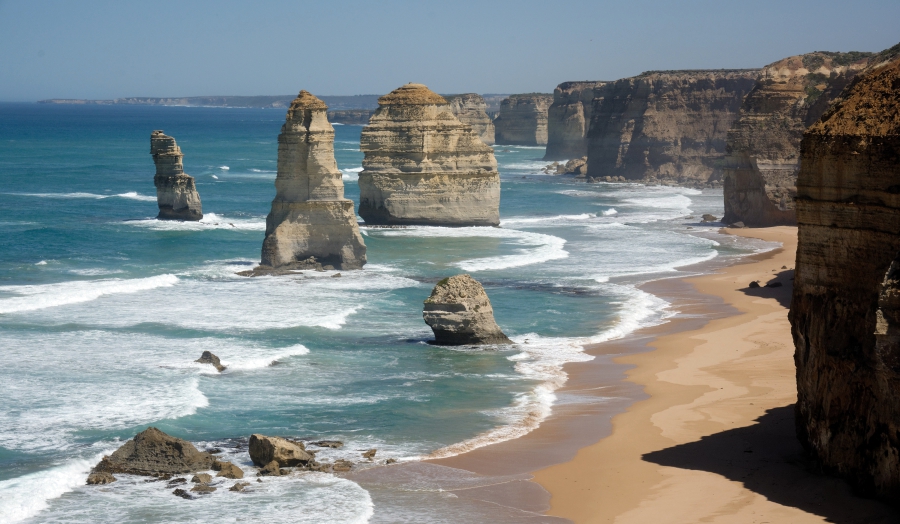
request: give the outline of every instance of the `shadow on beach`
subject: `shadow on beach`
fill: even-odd
[[[794,405],[770,409],[756,420],[756,424],[711,435],[698,441],[642,455],[644,460],[664,466],[711,472],[741,483],[748,489],[757,493],[776,503],[792,507],[821,516],[829,522],[844,523],[900,523],[900,513],[879,501],[857,497],[847,483],[839,479],[817,475],[810,471],[808,458],[794,433]]]
[[[748,287],[742,288],[739,290],[749,296],[768,298],[773,298],[777,300],[781,306],[789,309],[792,295],[792,287],[794,275],[794,269],[782,270],[774,275],[771,279],[759,282],[760,287],[756,288]]]

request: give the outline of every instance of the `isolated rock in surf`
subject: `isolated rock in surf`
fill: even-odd
[[[327,119],[325,103],[305,90],[301,91],[288,110],[285,123],[278,138],[279,143],[275,198],[266,222],[266,235],[262,249],[261,266],[275,268],[301,264],[313,257],[319,263],[344,270],[361,269],[366,262],[366,248],[359,230],[352,200],[344,198],[344,185],[334,157],[334,129]]]
[[[494,144],[495,140],[495,130],[494,123],[488,115],[486,102],[482,96],[474,93],[465,93],[467,94],[443,95],[450,105],[450,110],[462,123],[470,125],[485,144],[490,145]]]
[[[900,44],[870,59],[868,68],[854,79],[833,108],[807,130],[802,139],[796,206],[798,226],[797,262],[790,313],[797,371],[796,427],[800,441],[826,470],[847,478],[859,492],[889,500],[896,505],[900,500],[900,349],[900,141]]]
[[[512,343],[501,330],[494,319],[492,306],[482,285],[470,276],[465,274],[442,279],[434,288],[429,298],[425,300],[423,315],[425,321],[433,330],[435,337],[435,343],[443,345],[471,345]]]
[[[252,434],[249,440],[249,455],[254,464],[260,467],[265,467],[273,461],[280,467],[289,467],[306,465],[314,461],[313,455],[307,452],[302,444],[278,437],[271,437],[258,434]]]
[[[174,138],[166,135],[160,129],[151,133],[151,151],[156,169],[154,183],[157,190],[157,199],[159,210],[158,219],[173,220],[198,221],[202,219],[202,207],[199,195],[196,188],[194,178],[184,173],[182,160],[183,155]]]
[[[139,475],[160,476],[170,474],[194,473],[209,470],[216,460],[214,456],[208,453],[198,451],[190,442],[170,436],[154,427],[150,427],[134,437],[109,456],[105,456],[93,469],[91,473],[119,473]]]
[[[537,93],[513,95],[502,101],[498,118],[494,121],[495,131],[495,140],[497,144],[532,146],[546,145],[548,140],[548,111],[553,99],[552,95]]]
[[[227,368],[221,364],[220,359],[214,354],[209,351],[204,351],[199,359],[198,359],[193,362],[204,364],[209,364],[213,366],[217,371],[222,372]]]
[[[461,123],[450,111],[447,101],[421,84],[407,84],[380,98],[379,107],[361,134],[361,149],[365,154],[362,171],[359,175],[360,199],[359,213],[368,224],[392,225],[499,226],[500,179],[492,148],[484,144],[471,126]]]

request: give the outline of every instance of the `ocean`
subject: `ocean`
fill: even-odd
[[[719,234],[717,225],[699,223],[701,213],[722,214],[722,191],[607,183],[587,184],[568,177],[541,175],[543,148],[494,146],[502,178],[501,227],[362,229],[369,262],[362,271],[305,272],[294,276],[245,278],[235,274],[257,265],[274,187],[278,135],[285,110],[167,107],[0,104],[0,522],[210,522],[455,522],[464,504],[448,495],[452,487],[474,485],[464,476],[439,482],[412,473],[372,488],[339,475],[313,473],[255,481],[245,443],[251,433],[345,442],[344,448],[321,450],[319,459],[345,458],[362,463],[361,452],[377,447],[375,466],[390,457],[402,464],[455,454],[526,434],[551,413],[556,389],[566,381],[563,364],[589,359],[581,345],[623,337],[641,327],[658,324],[677,313],[663,300],[636,288],[647,281],[685,275],[678,268],[716,259],[725,260],[770,248],[762,243]],[[203,448],[218,447],[254,481],[246,493],[229,492],[224,482],[215,493],[190,501],[173,496],[164,484],[126,476],[108,486],[85,486],[88,470],[101,458],[150,425]],[[467,272],[485,285],[498,323],[516,344],[491,350],[434,346],[422,316],[423,302],[438,279]],[[195,177],[205,217],[196,223],[158,221],[148,135],[157,128],[176,138],[183,152],[185,172]],[[358,203],[360,127],[336,125],[335,154],[349,197]],[[193,362],[205,349],[217,354],[228,368],[222,373]]]

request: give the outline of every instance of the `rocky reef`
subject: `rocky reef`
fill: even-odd
[[[154,130],[151,135],[151,151],[156,169],[154,183],[157,190],[157,199],[159,210],[158,219],[173,220],[198,221],[202,219],[202,207],[199,195],[196,188],[194,178],[184,173],[183,168],[183,155],[174,138],[166,135],[160,130]]]
[[[499,224],[500,179],[492,148],[484,144],[472,127],[462,123],[452,113],[446,100],[423,85],[410,83],[397,89],[379,99],[379,107],[361,134],[361,149],[364,153],[363,170],[359,175],[360,199],[359,213],[368,224],[383,225],[400,224],[458,226],[486,226]]]
[[[583,81],[579,82],[564,82],[556,87],[553,94],[553,101],[548,110],[547,129],[547,147],[544,160],[558,160],[578,158],[587,156],[587,134],[590,124],[593,105],[594,90],[607,84],[603,81]]]
[[[722,176],[727,132],[738,115],[743,98],[754,86],[759,73],[758,69],[740,70],[710,70],[654,71],[608,83],[595,89],[588,135],[588,177],[598,178],[622,176],[629,180],[700,187],[720,185]]]
[[[546,145],[548,140],[548,110],[553,100],[552,95],[537,93],[513,95],[502,101],[498,117],[494,120],[495,132],[495,143],[509,145],[538,146]]]
[[[819,118],[856,74],[866,66],[871,53],[842,53],[816,52],[782,59],[764,68],[751,92],[745,97],[739,116],[727,135],[724,177],[725,223],[741,221],[751,227],[796,224],[794,202],[800,155],[800,143],[804,130]]]
[[[799,439],[825,470],[848,479],[860,492],[900,503],[900,331],[898,271],[900,267],[900,66],[900,45],[870,59],[870,65],[851,82],[834,106],[806,131],[802,139],[796,202],[799,239],[790,319],[796,351],[797,383],[796,425]]]
[[[307,91],[301,91],[288,110],[285,123],[278,138],[277,176],[275,181],[276,195],[266,222],[266,234],[262,248],[262,267],[279,268],[306,264],[311,258],[339,269],[361,269],[366,262],[366,249],[358,227],[353,201],[345,198],[342,177],[334,157],[334,131],[326,116],[327,105]]]
[[[470,125],[485,144],[490,145],[494,144],[495,138],[495,129],[493,121],[488,115],[486,102],[482,96],[474,93],[465,93],[467,94],[443,95],[449,104],[450,110],[462,123]]]
[[[106,484],[116,479],[111,475],[117,473],[150,476],[164,476],[174,474],[193,473],[211,469],[216,458],[208,453],[198,451],[190,442],[170,436],[154,427],[150,427],[137,435],[110,455],[105,457],[94,467],[88,480],[88,484]]]
[[[492,305],[482,285],[469,275],[465,274],[446,278],[437,283],[429,297],[424,302],[423,318],[434,332],[436,345],[475,345],[512,343],[502,331],[494,320]]]

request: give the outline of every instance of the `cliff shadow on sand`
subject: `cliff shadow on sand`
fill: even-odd
[[[663,466],[711,472],[740,483],[746,488],[776,503],[796,508],[825,518],[827,522],[846,523],[891,523],[900,521],[900,513],[880,502],[855,496],[845,481],[816,474],[814,465],[796,438],[794,427],[794,404],[768,410],[750,426],[725,431],[704,437],[697,441],[672,447],[643,455],[643,460]]]

